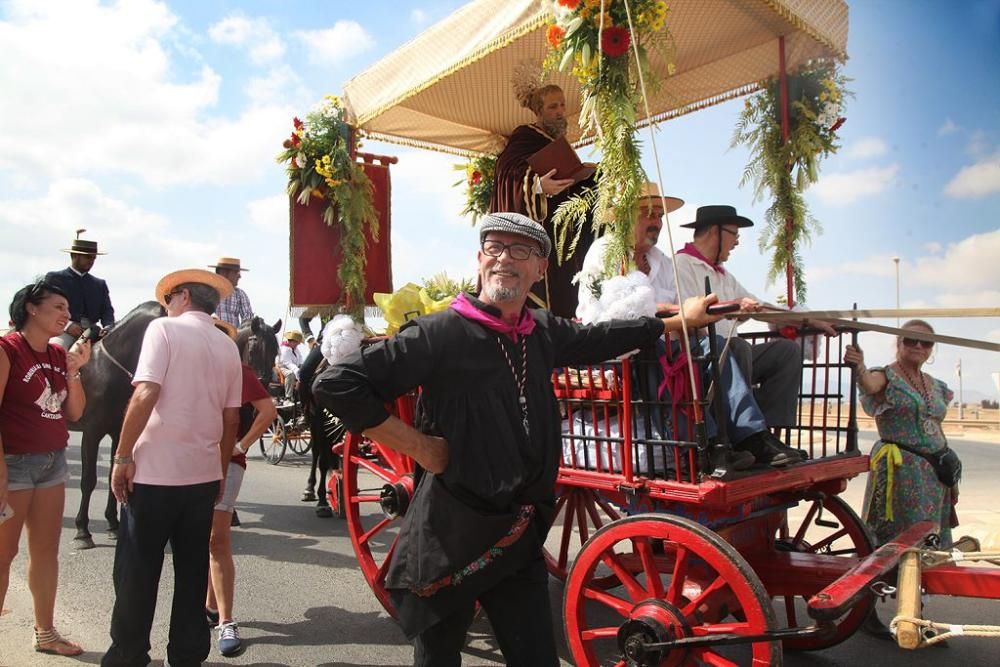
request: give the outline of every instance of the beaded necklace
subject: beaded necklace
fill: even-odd
[[[926,410],[926,415],[922,421],[921,425],[924,432],[929,435],[933,435],[937,433],[938,429],[938,423],[930,415],[932,408],[932,401],[929,390],[925,381],[923,372],[918,370],[919,383],[914,379],[902,364],[897,363],[897,366],[908,383],[913,389],[917,390],[923,399]]]
[[[509,354],[499,335],[497,335],[497,342],[504,355],[504,357],[511,372],[518,390],[518,402],[522,420],[522,424],[526,437],[530,437],[530,429],[525,388],[527,364],[527,355],[526,348],[527,336],[521,336],[521,372],[519,376]]]

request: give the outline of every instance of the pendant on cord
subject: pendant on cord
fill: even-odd
[[[519,395],[519,403],[522,419],[522,423],[524,430],[526,436],[530,438],[530,429],[527,408],[527,401],[525,395]]]

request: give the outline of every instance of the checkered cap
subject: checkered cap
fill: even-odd
[[[484,241],[488,232],[500,232],[518,235],[538,242],[541,247],[541,251],[544,257],[548,257],[551,251],[551,241],[546,231],[540,224],[521,214],[510,212],[499,212],[486,215],[480,226],[480,242]]]

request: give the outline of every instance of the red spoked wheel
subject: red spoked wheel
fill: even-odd
[[[348,434],[343,445],[343,490],[349,535],[363,575],[380,602],[389,614],[395,617],[396,612],[385,587],[386,575],[398,535],[399,520],[405,513],[414,489],[414,464],[412,459],[355,434]]]
[[[557,489],[556,514],[546,542],[544,553],[547,569],[552,576],[564,581],[574,558],[593,532],[621,517],[618,510],[592,489],[559,485]]]
[[[664,514],[646,514],[621,519],[600,529],[580,551],[571,569],[564,596],[564,614],[568,646],[577,665],[688,665],[705,664],[721,666],[754,665],[781,665],[782,647],[776,640],[724,646],[711,643],[685,648],[656,648],[648,645],[685,638],[709,638],[713,635],[756,635],[773,630],[777,625],[767,592],[746,560],[717,534],[687,519]],[[618,578],[618,585],[606,591],[600,582],[610,576]],[[628,561],[634,553],[638,558],[642,569],[634,574]],[[729,618],[736,610],[744,620]]]
[[[779,551],[822,554],[834,556],[863,558],[874,551],[875,543],[867,527],[850,506],[838,496],[826,495],[819,499],[812,500],[803,517],[786,518],[779,529],[775,542],[775,549]],[[848,638],[860,627],[874,604],[874,600],[870,595],[833,623],[835,631],[827,637],[814,637],[783,640],[784,647],[793,650],[820,650],[836,645]],[[776,597],[779,622],[779,627],[799,627],[809,625],[813,622],[807,614],[807,595]]]

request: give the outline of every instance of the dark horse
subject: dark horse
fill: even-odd
[[[75,520],[77,531],[74,542],[77,549],[86,549],[95,547],[89,528],[89,509],[91,496],[96,486],[97,476],[97,457],[100,443],[106,435],[112,439],[111,457],[116,453],[126,406],[132,394],[132,377],[136,367],[145,330],[154,319],[166,315],[158,302],[150,301],[138,306],[115,324],[104,338],[94,346],[90,362],[81,370],[83,386],[87,397],[87,406],[79,421],[68,424],[71,430],[82,432],[81,459],[82,463],[80,507]],[[260,318],[254,318],[239,329],[238,342],[242,339],[241,358],[259,375],[269,376],[277,346],[275,331],[280,328],[280,320],[273,329]],[[116,537],[119,524],[116,502],[109,489],[105,510],[109,534]],[[266,371],[261,369],[266,360]]]

